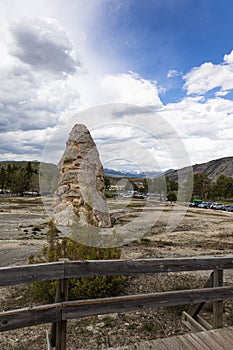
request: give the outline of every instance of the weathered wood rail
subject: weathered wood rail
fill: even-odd
[[[222,302],[227,299],[233,299],[233,286],[223,286],[223,269],[233,269],[233,255],[231,256],[205,256],[189,258],[159,259],[115,260],[93,261],[62,261],[54,263],[38,264],[23,266],[0,268],[0,286],[14,285],[47,280],[59,280],[56,299],[54,304],[32,307],[4,312],[0,313],[0,331],[4,331],[46,323],[53,323],[52,338],[47,333],[48,349],[55,345],[57,350],[66,350],[66,320],[77,318],[102,314],[140,310],[153,307],[171,306],[187,304],[191,305],[189,312],[183,314],[183,320],[191,329],[198,330],[217,328],[222,327],[222,317],[223,313]],[[96,299],[68,301],[68,282],[70,278],[87,276],[118,275],[132,275],[136,274],[193,271],[202,271],[205,270],[214,270],[204,288],[135,295]],[[213,302],[214,321],[212,326],[198,315],[200,311],[206,302]]]
[[[158,259],[143,259],[96,260],[62,261],[53,263],[37,264],[33,264],[24,266],[6,267],[0,268],[0,286],[21,284],[38,281],[69,279],[74,277],[95,276],[109,275],[110,276],[122,274],[127,275],[150,273],[177,272],[192,271],[233,269],[233,255],[229,256],[206,256],[182,258],[176,258],[166,259],[162,258]]]

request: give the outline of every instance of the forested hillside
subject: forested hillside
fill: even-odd
[[[56,165],[52,164],[48,164],[36,162],[16,161],[4,161],[0,163],[0,191],[3,195],[8,193],[17,195],[34,194],[40,194],[39,176],[39,172],[42,176],[43,182],[43,189],[46,193],[53,190],[58,178],[58,173]]]
[[[193,196],[202,199],[209,199],[213,200],[222,199],[233,199],[233,157],[226,157],[199,164],[195,164],[192,168],[194,176],[193,177],[194,182],[193,191]],[[177,171],[174,171],[169,174],[170,181],[171,180],[177,181]],[[182,174],[182,171],[186,169],[184,168],[180,170]]]

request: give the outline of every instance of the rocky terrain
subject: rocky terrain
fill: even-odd
[[[233,247],[233,214],[207,209],[189,208],[183,219],[172,233],[166,233],[166,225],[174,207],[154,201],[153,210],[157,218],[145,237],[133,242],[122,248],[122,258],[154,258],[190,256],[202,255],[231,254]],[[108,347],[128,344],[146,339],[152,339],[185,333],[189,330],[181,323],[181,313],[186,306],[165,308],[119,314],[114,314],[68,321],[68,350],[81,349],[85,350],[104,349]],[[0,235],[1,242],[0,249],[0,262],[1,266],[26,264],[28,255],[40,251],[45,241],[48,218],[44,211],[42,203],[39,198],[0,198],[0,216],[2,225]],[[131,294],[199,287],[203,286],[209,274],[208,272],[177,273],[140,275],[127,278],[123,294]],[[0,335],[0,350],[35,350],[46,347],[45,330],[50,328],[48,324],[24,329],[6,332]],[[12,287],[0,288],[0,302],[1,310],[13,309],[21,307],[34,305],[29,286]],[[110,211],[117,217],[116,225],[121,225],[132,220],[144,207],[144,200],[135,200],[128,202],[122,200],[109,200]],[[225,303],[224,321],[225,325],[233,325],[233,306],[230,301]],[[227,284],[232,283],[232,271],[226,271],[223,281]],[[208,309],[204,309],[204,318],[211,320],[211,314]]]

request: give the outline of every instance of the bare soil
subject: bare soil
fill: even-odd
[[[167,233],[166,227],[174,207],[154,201],[148,210],[161,214],[147,232],[145,237],[135,241],[122,248],[122,258],[161,258],[206,255],[221,255],[232,254],[233,248],[233,213],[205,209],[189,208],[183,219],[178,225],[173,232]],[[86,350],[105,349],[111,346],[120,346],[141,341],[185,333],[189,330],[181,323],[181,312],[188,306],[181,306],[118,314],[114,314],[68,321],[68,350],[84,349]],[[0,218],[1,222],[0,239],[0,266],[21,265],[26,263],[30,254],[39,253],[46,242],[47,226],[49,219],[45,212],[40,198],[0,198]],[[154,274],[127,277],[124,294],[132,294],[192,288],[203,286],[210,273],[205,272]],[[27,350],[46,349],[45,330],[50,328],[50,324],[1,333],[0,338],[0,350]],[[15,309],[21,307],[35,305],[30,290],[30,286],[14,286],[0,289],[0,310]],[[116,220],[116,225],[123,225],[131,220],[140,213],[144,205],[143,201],[135,200],[126,205],[124,201],[110,201],[110,208]],[[229,301],[224,304],[224,325],[233,326],[233,303]],[[228,285],[232,283],[232,271],[228,270],[224,276],[224,283]],[[203,317],[211,322],[211,315],[210,308],[204,308]],[[177,207],[178,211],[184,209]]]

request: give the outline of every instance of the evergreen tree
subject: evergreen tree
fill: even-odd
[[[10,164],[7,165],[6,174],[6,181],[5,186],[6,184],[6,189],[9,190],[11,185],[11,179],[12,169]]]
[[[32,165],[31,167],[31,162],[28,162],[26,168],[26,172],[28,176],[32,176],[33,172]]]
[[[194,174],[193,193],[193,197],[196,197],[200,199],[205,199],[209,197],[210,188],[211,182],[210,184],[210,180],[207,175],[208,174],[200,173],[196,173],[198,174]]]
[[[167,200],[171,202],[176,202],[177,201],[177,197],[175,192],[171,191],[170,191],[167,196]]]
[[[6,187],[6,172],[4,168],[2,167],[4,166],[1,166],[0,173],[0,184],[1,190],[3,193]]]
[[[110,188],[111,184],[110,180],[108,176],[104,176],[104,178],[105,188],[108,189]]]
[[[166,177],[167,188],[167,192],[171,192],[178,191],[178,182],[169,178],[169,176]]]
[[[143,181],[144,192],[147,193],[148,193],[148,180],[145,178]]]

